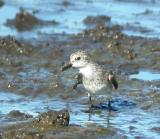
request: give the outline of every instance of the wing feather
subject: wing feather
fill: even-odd
[[[118,89],[118,83],[116,78],[112,71],[110,71],[107,75],[107,80],[111,87],[115,89]]]

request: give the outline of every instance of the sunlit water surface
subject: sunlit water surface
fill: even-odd
[[[129,107],[124,106],[120,108],[120,110],[110,113],[106,110],[100,110],[100,112],[95,112],[93,111],[92,113],[84,112],[88,109],[88,105],[82,104],[77,103],[76,101],[72,101],[68,102],[63,100],[51,98],[49,98],[45,96],[41,96],[34,98],[30,97],[26,97],[19,95],[17,95],[12,92],[0,92],[0,97],[1,95],[0,102],[1,108],[0,113],[1,117],[3,114],[3,118],[0,119],[1,126],[6,125],[4,124],[14,123],[11,119],[10,123],[9,121],[5,119],[5,115],[7,116],[8,113],[13,110],[18,110],[27,114],[29,114],[35,117],[41,112],[47,111],[49,109],[60,110],[63,108],[67,108],[68,110],[69,108],[71,120],[70,118],[70,124],[74,124],[84,126],[93,125],[97,124],[106,127],[112,127],[120,129],[129,137],[133,137],[135,135],[139,135],[147,137],[151,137],[155,138],[158,137],[158,133],[152,131],[152,128],[157,126],[157,124],[159,121],[159,117],[160,116],[145,112],[140,109],[136,107],[133,108],[129,106]]]
[[[69,4],[65,6],[62,0],[53,0],[55,1],[47,0],[44,1],[40,0],[29,0],[31,1],[23,0],[24,1],[16,0],[18,1],[12,0],[6,0],[5,5],[0,8],[0,18],[1,16],[0,25],[1,25],[0,30],[0,35],[3,36],[10,35],[14,35],[21,38],[32,38],[37,37],[41,35],[41,33],[48,33],[46,34],[55,33],[61,33],[74,34],[82,31],[87,27],[83,24],[83,20],[88,16],[104,15],[111,16],[113,24],[119,24],[124,26],[124,33],[131,35],[141,36],[148,37],[158,37],[159,39],[160,33],[160,28],[159,24],[160,16],[160,2],[158,1],[144,0],[140,2],[138,0],[132,1],[126,1],[112,0],[108,1],[104,0],[99,1],[95,0],[87,0],[79,1],[69,0]],[[60,24],[56,26],[51,25],[49,26],[38,27],[33,30],[34,31],[18,32],[14,29],[16,28],[12,28],[5,26],[5,24],[7,19],[13,19],[21,6],[31,13],[35,10],[39,11],[34,15],[37,17],[44,20],[57,20]]]
[[[160,80],[160,73],[149,71],[140,71],[136,74],[134,74],[130,75],[130,78],[133,79],[137,79],[141,80],[148,81]]]

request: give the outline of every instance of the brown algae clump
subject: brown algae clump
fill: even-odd
[[[54,25],[58,23],[57,22],[53,20],[54,21],[44,21],[39,19],[30,13],[26,11],[22,8],[20,8],[20,12],[16,14],[16,15],[15,19],[8,19],[6,24],[7,26],[11,26],[15,27],[18,31],[22,31],[31,30],[38,25],[46,25],[50,24]]]

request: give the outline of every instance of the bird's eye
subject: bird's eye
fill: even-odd
[[[75,60],[80,60],[80,57],[76,57]]]

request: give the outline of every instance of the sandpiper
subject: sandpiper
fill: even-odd
[[[76,52],[72,54],[71,54],[69,63],[63,65],[65,66],[62,67],[62,71],[72,67],[75,67],[79,69],[79,73],[77,77],[77,81],[75,85],[73,86],[74,90],[77,86],[77,85],[82,83],[87,91],[89,99],[89,103],[92,105],[91,97],[93,94],[97,94],[98,95],[105,92],[107,96],[108,100],[108,109],[111,110],[112,110],[111,103],[111,95],[112,89],[117,89],[118,87],[118,83],[112,71],[107,72],[104,68],[92,60],[90,55],[85,51],[81,50],[80,50]]]

